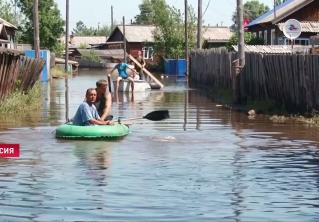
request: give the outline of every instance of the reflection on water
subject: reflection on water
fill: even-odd
[[[318,129],[292,124],[273,124],[263,117],[258,116],[253,120],[249,120],[247,116],[218,106],[198,91],[185,88],[185,82],[165,77],[165,89],[139,93],[135,93],[132,101],[131,94],[119,94],[119,98],[114,98],[113,113],[115,117],[140,117],[151,111],[159,109],[169,109],[171,118],[163,121],[155,122],[141,119],[135,121],[128,136],[118,141],[78,141],[56,140],[53,133],[56,126],[65,120],[64,80],[54,80],[48,89],[49,98],[41,112],[35,114],[36,122],[26,118],[23,125],[4,118],[2,124],[11,128],[0,132],[0,143],[21,143],[21,157],[17,159],[0,159],[0,221],[246,221],[319,221],[318,204],[319,176]],[[81,71],[79,76],[69,79],[70,89],[70,117],[74,114],[78,106],[84,98],[85,89],[94,86],[96,80],[102,78],[105,72]]]

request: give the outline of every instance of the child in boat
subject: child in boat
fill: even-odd
[[[72,121],[74,125],[78,125],[82,126],[89,125],[110,125],[111,121],[109,120],[105,121],[101,119],[94,104],[95,100],[96,102],[97,93],[95,88],[88,88],[86,92],[86,99],[79,107]]]

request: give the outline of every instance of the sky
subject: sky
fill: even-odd
[[[74,29],[76,22],[81,20],[86,26],[95,27],[111,24],[111,6],[113,6],[113,12],[114,20],[119,23],[122,21],[122,17],[125,16],[126,24],[129,24],[139,12],[138,6],[142,3],[142,0],[91,0],[87,1],[83,0],[69,0],[70,8],[69,16],[70,22],[70,30]],[[203,17],[204,25],[217,25],[230,26],[232,23],[232,15],[236,7],[236,0],[202,0],[203,8],[203,12],[207,7],[207,10]],[[167,4],[184,11],[184,0],[166,0]],[[58,5],[62,16],[65,18],[65,10],[66,0],[54,0]],[[188,4],[192,5],[197,15],[197,0],[188,0]],[[273,0],[258,0],[271,8],[272,6]]]

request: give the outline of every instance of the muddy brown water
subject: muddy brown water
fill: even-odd
[[[222,108],[197,90],[187,88],[185,81],[164,77],[166,87],[162,90],[156,90],[135,94],[133,98],[130,94],[122,94],[113,103],[113,116],[130,117],[140,117],[151,111],[161,109],[169,109],[171,118],[163,121],[136,120],[130,128],[130,134],[120,141],[71,141],[54,139],[54,129],[65,120],[64,80],[55,80],[44,88],[43,110],[21,117],[1,117],[0,143],[19,143],[21,147],[21,157],[16,159],[0,159],[0,221],[237,221],[319,221],[319,169],[318,128],[292,124],[274,124],[264,117],[248,120],[247,115]],[[83,100],[85,89],[94,86],[95,81],[103,77],[103,71],[80,70],[80,74],[69,80],[70,88],[70,116],[73,116],[79,104]]]

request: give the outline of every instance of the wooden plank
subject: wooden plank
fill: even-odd
[[[164,86],[158,79],[149,72],[146,68],[142,67],[142,66],[133,56],[129,54],[128,57],[143,70],[154,82],[160,86],[160,88],[163,88]]]

